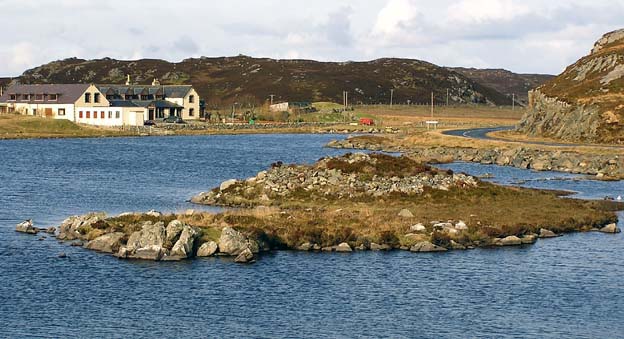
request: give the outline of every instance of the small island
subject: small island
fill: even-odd
[[[407,156],[359,153],[321,159],[312,165],[288,165],[273,163],[271,168],[245,180],[229,180],[210,191],[199,194],[192,199],[193,203],[225,207],[224,212],[215,214],[191,211],[167,215],[154,211],[146,213],[127,213],[110,217],[102,213],[70,217],[59,226],[57,238],[85,248],[115,255],[120,258],[164,261],[213,256],[233,257],[239,263],[253,262],[262,252],[278,250],[333,252],[404,250],[414,252],[440,252],[486,247],[531,245],[541,238],[555,237],[568,232],[600,231],[604,233],[618,233],[616,211],[623,208],[619,203],[561,198],[566,193],[495,185],[466,174],[437,169]],[[34,227],[30,224],[21,227],[33,234]]]

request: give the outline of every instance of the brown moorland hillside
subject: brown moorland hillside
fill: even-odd
[[[528,104],[528,92],[542,85],[555,77],[554,75],[540,74],[519,74],[503,69],[487,69],[465,68],[458,67],[449,69],[459,73],[480,84],[491,88],[507,96],[510,103],[512,99],[512,94],[516,94],[516,103],[524,106]]]
[[[391,89],[394,89],[394,103],[429,103],[432,90],[438,102],[445,102],[448,88],[450,103],[477,103],[495,105],[510,105],[508,98],[495,90],[480,84],[459,73],[424,61],[405,59],[382,59],[366,62],[320,62],[308,60],[279,60],[238,56],[232,57],[186,59],[178,63],[149,59],[133,61],[124,61],[107,58],[98,60],[85,60],[73,58],[54,62],[26,71],[19,79],[22,83],[69,83],[80,82],[103,83],[124,83],[128,74],[135,83],[150,83],[155,78],[160,80],[162,84],[193,84],[209,106],[220,106],[236,101],[253,101],[263,104],[271,94],[275,95],[275,100],[304,101],[325,101],[342,102],[342,91],[348,91],[350,103],[375,104],[390,102]]]

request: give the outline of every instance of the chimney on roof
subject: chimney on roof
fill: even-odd
[[[131,84],[131,78],[129,74],[127,76],[126,86],[132,85]]]
[[[152,83],[152,86],[160,86],[160,81],[157,79],[155,77]]]

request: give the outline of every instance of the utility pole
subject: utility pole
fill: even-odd
[[[446,101],[446,105],[448,108],[449,104],[449,90],[447,87]]]
[[[270,105],[273,105],[274,103],[274,99],[275,95],[271,94],[270,97]]]
[[[393,97],[394,89],[389,90],[391,91],[390,102],[390,107],[394,106],[393,105]]]
[[[512,111],[515,110],[515,93],[513,93],[512,96]]]
[[[432,92],[431,95],[431,118],[435,117],[434,116],[434,92]]]
[[[232,123],[234,123],[235,115],[235,111],[236,105],[239,105],[237,104],[239,103],[235,102],[232,107]]]

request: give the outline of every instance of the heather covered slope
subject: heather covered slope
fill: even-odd
[[[351,103],[377,104],[390,102],[390,90],[394,88],[394,103],[428,103],[433,90],[438,102],[445,102],[448,88],[451,103],[478,103],[498,105],[510,105],[507,97],[493,89],[482,85],[457,72],[422,61],[405,59],[382,59],[366,62],[321,62],[306,60],[279,60],[238,56],[232,57],[187,59],[178,63],[156,60],[121,61],[110,59],[91,60],[69,59],[53,62],[27,71],[19,78],[22,83],[66,83],[81,82],[104,83],[125,83],[128,73],[136,83],[149,83],[156,77],[164,84],[193,84],[209,106],[225,105],[235,101],[255,101],[263,104],[271,94],[276,95],[275,100],[304,101],[325,101],[342,102],[342,91],[348,91]]]
[[[570,141],[594,142],[624,144],[624,30],[619,30],[605,35],[596,43],[591,53],[566,69],[562,74],[530,93],[530,107],[521,124],[521,130],[531,135],[553,137]]]
[[[516,94],[516,103],[522,105],[528,105],[528,92],[542,85],[556,76],[543,74],[519,74],[503,69],[487,69],[465,68],[449,68],[453,71],[457,72],[482,85],[493,89],[508,96],[509,104],[512,100],[512,94]]]

